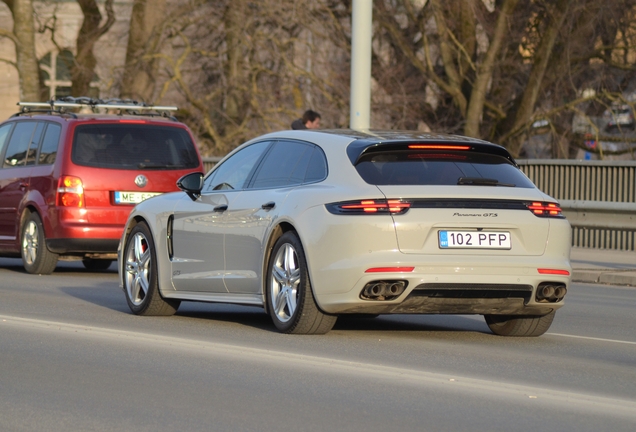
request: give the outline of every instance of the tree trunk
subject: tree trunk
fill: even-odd
[[[14,41],[16,50],[16,63],[19,75],[20,91],[20,101],[39,101],[42,93],[39,77],[39,70],[38,61],[35,50],[35,35],[33,15],[33,6],[31,0],[3,0],[9,7],[12,13],[14,24],[13,33],[16,38],[10,38]]]
[[[96,60],[93,50],[95,44],[103,34],[105,34],[115,22],[115,18],[113,8],[113,0],[106,0],[105,4],[105,8],[107,12],[107,20],[105,24],[100,27],[102,16],[99,10],[96,0],[77,0],[84,16],[82,27],[80,29],[77,40],[77,51],[74,63],[71,69],[71,73],[72,85],[71,89],[73,97],[87,96],[90,88],[90,84],[95,75]]]
[[[512,134],[516,134],[531,120],[549,60],[561,27],[565,18],[570,0],[559,0],[556,4],[551,16],[550,21],[542,37],[534,57],[534,63],[518,109],[515,117],[515,121],[511,131]],[[523,142],[522,137],[518,135],[513,138],[509,148],[513,155],[517,156]]]
[[[126,56],[126,60],[121,91],[121,97],[135,99],[147,102],[152,101],[155,90],[158,61],[148,56],[157,52],[161,33],[160,25],[165,17],[166,0],[135,0],[133,5]]]
[[[461,91],[462,82],[462,78],[455,64],[453,52],[453,45],[449,38],[450,31],[446,24],[446,19],[443,12],[440,0],[432,0],[432,4],[435,20],[438,30],[437,30],[440,40],[440,53],[443,60],[444,69],[448,78],[448,85],[453,91],[452,95],[459,108],[463,116],[466,112],[466,101]]]
[[[245,2],[240,0],[234,0],[229,3],[223,20],[226,30],[227,62],[225,70],[227,82],[227,94],[225,104],[225,111],[228,118],[232,120],[234,124],[240,124],[243,118],[246,110],[246,101],[244,95],[246,70],[245,59],[245,45],[242,38],[245,19],[243,15],[245,10]]]
[[[465,135],[473,137],[480,137],[480,127],[487,91],[488,85],[492,77],[496,59],[505,40],[506,34],[508,30],[509,20],[516,6],[518,0],[505,0],[503,4],[497,20],[495,31],[484,59],[478,68],[476,79],[471,94],[466,116]]]

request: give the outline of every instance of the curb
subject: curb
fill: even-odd
[[[636,287],[636,271],[630,269],[630,270],[619,271],[615,270],[574,270],[572,274],[572,282],[587,283],[600,284],[615,285]]]

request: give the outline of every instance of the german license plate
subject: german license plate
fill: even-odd
[[[116,191],[114,194],[114,200],[116,204],[136,204],[144,200],[160,194],[161,193],[143,192],[134,192]]]
[[[488,249],[511,249],[511,240],[509,232],[497,231],[457,231],[439,230],[439,248],[465,248]]]

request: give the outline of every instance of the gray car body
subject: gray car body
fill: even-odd
[[[561,283],[569,287],[570,275],[539,275],[538,268],[562,269],[571,272],[570,262],[571,228],[566,219],[540,218],[527,211],[511,210],[493,211],[459,211],[455,209],[412,209],[404,215],[377,215],[345,216],[328,213],[325,204],[350,200],[406,197],[507,199],[556,202],[536,188],[514,188],[483,186],[377,186],[366,183],[356,171],[346,152],[347,146],[357,139],[377,136],[350,131],[285,131],[266,135],[246,143],[227,155],[216,167],[244,147],[261,140],[291,139],[314,143],[324,151],[329,166],[326,180],[292,187],[254,190],[224,190],[204,193],[194,201],[185,192],[176,192],[149,199],[137,205],[131,213],[120,246],[119,274],[121,286],[125,270],[120,254],[126,236],[137,223],[144,222],[149,226],[156,245],[159,289],[162,297],[185,300],[242,304],[266,307],[265,292],[269,256],[275,240],[286,230],[296,231],[303,246],[314,296],[319,308],[328,313],[438,313],[543,315],[561,307],[564,302],[545,304],[536,301],[534,293],[528,301],[521,299],[423,299],[410,296],[413,289],[426,284],[473,284],[530,285],[534,290],[543,282]],[[509,230],[514,247],[510,250],[443,250],[438,247],[437,233],[440,228]],[[381,302],[363,300],[359,294],[367,283],[384,278],[408,281],[407,289],[397,299]],[[365,273],[371,267],[396,266],[415,267],[414,272],[385,275]],[[405,138],[435,142],[441,140],[471,140],[466,138],[417,134]],[[174,218],[172,235],[174,252],[171,260],[168,251],[168,220]],[[228,205],[227,211],[219,213],[214,210],[219,204]],[[261,204],[276,203],[272,209],[262,209]],[[387,133],[393,139],[401,139],[398,133]]]

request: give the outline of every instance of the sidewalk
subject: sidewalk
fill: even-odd
[[[623,285],[636,287],[636,252],[574,247],[573,246],[571,254],[571,262],[573,270],[572,277],[573,282],[591,283],[617,285]]]

